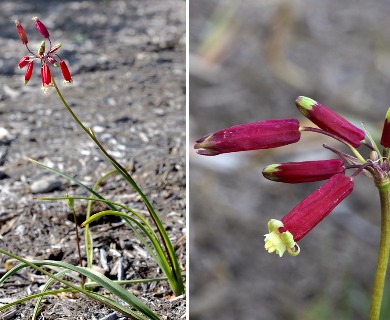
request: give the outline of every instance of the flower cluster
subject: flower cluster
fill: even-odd
[[[18,64],[19,70],[27,66],[24,83],[27,84],[32,76],[34,64],[35,60],[40,63],[40,69],[42,84],[42,88],[45,93],[53,86],[53,81],[51,72],[49,67],[49,63],[55,67],[60,67],[65,83],[72,83],[72,77],[64,60],[62,60],[58,53],[62,45],[60,44],[53,46],[51,41],[49,32],[43,23],[36,17],[33,17],[36,27],[43,37],[49,41],[49,47],[46,53],[46,45],[45,41],[42,41],[37,53],[38,54],[33,53],[28,46],[28,38],[25,30],[18,20],[15,21],[18,34],[20,39],[31,55],[27,55],[22,58]]]
[[[298,97],[295,102],[298,110],[318,127],[302,127],[297,119],[289,119],[269,120],[234,126],[207,135],[197,140],[194,147],[198,154],[210,156],[226,153],[279,147],[298,142],[302,132],[313,132],[323,134],[341,142],[351,149],[353,155],[348,154],[324,144],[323,146],[336,154],[338,158],[327,160],[282,163],[269,165],[262,172],[265,178],[274,181],[288,183],[300,183],[327,180],[321,187],[312,193],[280,220],[273,219],[269,221],[268,226],[269,233],[265,235],[265,249],[270,253],[274,252],[281,257],[285,251],[294,256],[301,252],[297,242],[301,239],[320,222],[343,200],[353,191],[354,184],[353,180],[358,174],[363,173],[374,180],[377,185],[389,180],[389,160],[388,149],[390,145],[390,107],[387,113],[380,143],[384,147],[382,153],[363,124],[363,131],[327,107],[307,97]],[[366,160],[357,149],[360,145],[370,149],[370,157]],[[350,177],[345,174],[346,169],[356,170]]]

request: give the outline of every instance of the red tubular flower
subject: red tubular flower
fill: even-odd
[[[28,66],[26,71],[24,84],[26,85],[31,78],[33,70],[34,65],[34,61],[32,61],[28,63]]]
[[[381,138],[380,144],[386,148],[389,148],[390,146],[390,107],[387,112],[385,120]]]
[[[15,20],[15,22],[18,34],[20,39],[25,46],[28,42],[27,34],[26,33],[23,27],[18,20]]]
[[[35,21],[36,27],[40,33],[41,33],[44,38],[48,38],[50,37],[49,33],[47,29],[44,25],[37,17],[35,17],[31,18]]]
[[[21,69],[25,67],[30,61],[29,60],[29,56],[25,56],[19,61],[18,65],[18,68]]]
[[[72,78],[68,68],[65,62],[66,61],[61,60],[60,63],[60,67],[64,78],[64,82],[66,83],[70,83],[72,82]]]
[[[289,255],[297,255],[300,250],[296,242],[301,239],[320,222],[344,199],[353,191],[354,184],[351,178],[340,173],[333,176],[322,186],[311,194],[301,202],[285,216],[283,217],[281,221],[273,219],[268,223],[269,234],[265,235],[265,248],[270,253],[275,252],[281,257],[287,249]]]
[[[279,120],[272,120],[262,121],[239,125],[224,129],[205,136],[197,140],[194,146],[198,154],[212,156],[224,153],[252,150],[274,148],[294,143],[300,140],[299,121],[295,119],[281,119]]]
[[[50,69],[47,63],[45,63],[41,68],[42,85],[43,87],[44,92],[48,92],[47,91],[51,85],[52,76],[51,75]]]
[[[319,181],[328,179],[338,173],[345,173],[344,162],[340,159],[332,159],[330,160],[309,161],[299,162],[290,162],[270,165],[265,168],[262,173],[265,178],[274,181],[288,183],[299,183]]]
[[[365,135],[364,131],[358,128],[336,113],[325,106],[317,102],[312,99],[305,97],[301,96],[296,99],[296,105],[299,110],[303,115],[309,119],[315,124],[322,129],[331,133],[343,139],[354,147],[360,146],[362,140],[364,139]]]

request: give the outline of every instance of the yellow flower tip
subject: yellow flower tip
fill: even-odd
[[[44,85],[43,84],[42,89],[45,94],[48,94],[53,86],[51,85]]]
[[[287,248],[288,253],[292,256],[297,256],[300,252],[300,248],[298,244],[295,244],[295,246],[291,248]]]
[[[268,227],[269,233],[265,235],[265,249],[270,253],[274,252],[281,257],[282,257],[286,250],[290,255],[295,256],[299,254],[300,250],[299,246],[296,243],[293,238],[293,235],[288,231],[281,233],[279,232],[279,228],[284,226],[282,222],[275,219],[271,219],[268,223]]]
[[[274,232],[272,231],[277,231],[279,234],[278,230],[279,228],[284,227],[284,225],[282,221],[274,219],[271,219],[268,223],[268,229],[269,233]]]
[[[272,253],[274,252],[280,256],[278,257],[282,257],[287,248],[286,249],[286,245],[281,241],[280,234],[274,231],[266,235],[264,240],[265,242],[265,249],[269,252],[267,253]]]

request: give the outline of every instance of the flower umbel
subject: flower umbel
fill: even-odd
[[[322,145],[337,155],[340,159],[294,162],[269,165],[262,172],[265,178],[274,181],[288,183],[300,183],[311,182],[329,179],[324,185],[300,203],[280,221],[273,219],[269,222],[265,248],[270,252],[275,252],[281,256],[286,250],[292,255],[297,255],[300,250],[296,243],[312,229],[333,210],[336,205],[353,191],[353,178],[361,173],[373,179],[378,186],[389,180],[390,170],[388,151],[390,144],[390,110],[386,116],[381,142],[385,148],[382,155],[368,131],[361,130],[333,111],[312,99],[300,96],[296,100],[296,105],[303,115],[309,119],[320,128],[310,127],[300,127],[298,119],[269,120],[234,126],[205,136],[197,140],[194,147],[200,155],[214,156],[223,153],[279,147],[300,141],[301,132],[312,132],[326,135],[346,145],[352,151],[353,155],[349,154],[326,145]],[[356,148],[363,145],[370,149],[370,155],[367,160],[360,154]],[[344,174],[346,170],[356,170],[350,177]],[[363,139],[367,136],[368,142]]]
[[[358,128],[339,115],[323,105],[307,97],[297,97],[296,105],[301,113],[319,127],[299,127],[298,132],[310,132],[323,134],[340,142],[350,149],[353,156],[323,143],[323,147],[335,153],[340,159],[298,162],[289,162],[267,166],[263,171],[263,175],[268,179],[279,182],[296,183],[316,181],[324,179],[330,179],[300,203],[280,220],[272,219],[268,222],[268,229],[269,233],[265,235],[265,249],[270,253],[274,252],[281,257],[287,251],[291,256],[299,255],[300,249],[297,243],[320,222],[342,201],[354,190],[353,178],[362,173],[373,180],[379,192],[381,208],[381,220],[379,252],[375,277],[371,298],[371,303],[369,315],[370,320],[379,320],[389,257],[390,245],[390,108],[386,113],[380,144],[384,147],[382,152],[362,122],[363,130]],[[262,132],[258,132],[257,138],[253,139],[253,135],[246,135],[244,130],[240,132],[241,128],[238,126],[222,130],[198,140],[194,148],[205,148],[197,152],[204,155],[216,155],[220,153],[227,152],[250,150],[247,145],[254,145],[257,141],[267,140],[267,147],[272,147],[272,142],[279,142],[277,134],[268,136],[266,130],[263,138]],[[363,147],[368,148],[368,158],[364,157],[356,148]],[[232,139],[228,133],[235,127],[234,136],[240,139]],[[351,176],[344,175],[346,170],[355,170]]]
[[[41,72],[42,88],[45,93],[49,91],[52,86],[52,75],[48,63],[58,68],[57,58],[60,62],[60,66],[64,79],[64,83],[72,83],[72,78],[67,66],[58,54],[61,44],[53,46],[51,41],[49,32],[43,23],[36,17],[32,18],[35,21],[36,27],[43,37],[49,41],[49,47],[46,54],[46,45],[45,41],[42,41],[37,53],[38,54],[33,53],[28,46],[28,42],[26,33],[24,29],[21,25],[18,20],[15,21],[18,33],[19,36],[22,42],[26,47],[31,56],[26,56],[21,59],[18,65],[19,68],[24,68],[27,64],[28,66],[25,76],[25,83],[26,85],[32,76],[33,64],[35,61],[41,64]]]

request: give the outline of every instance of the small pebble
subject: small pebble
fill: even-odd
[[[99,125],[96,125],[92,127],[93,131],[96,133],[101,133],[105,131],[105,128],[104,127]]]
[[[10,130],[8,130],[4,128],[0,127],[0,142],[6,143],[13,139],[14,138],[9,131]]]
[[[130,239],[126,238],[120,238],[119,243],[120,247],[123,249],[131,249],[132,247],[132,243]]]
[[[114,312],[100,319],[101,320],[114,320],[118,319],[118,317],[116,313],[117,312]]]
[[[43,179],[37,180],[35,181],[31,184],[30,189],[33,194],[42,193],[47,193],[61,188],[62,184],[60,181],[46,178],[41,178]]]

